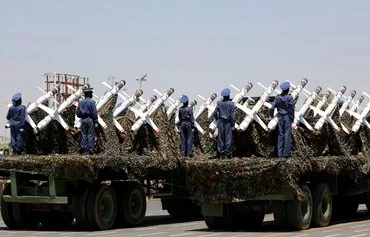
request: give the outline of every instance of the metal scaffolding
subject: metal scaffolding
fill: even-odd
[[[44,73],[44,90],[47,92],[51,90],[56,87],[58,88],[58,92],[55,96],[54,100],[59,103],[60,103],[70,96],[73,92],[73,91],[69,86],[77,90],[80,87],[87,83],[89,83],[89,79],[87,77],[83,77],[78,75],[67,74],[61,73]]]

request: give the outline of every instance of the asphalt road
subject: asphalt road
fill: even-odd
[[[54,237],[85,236],[93,236],[104,237],[108,236],[143,237],[158,237],[162,236],[167,237],[215,237],[219,236],[232,237],[256,236],[263,237],[283,236],[290,237],[337,237],[363,237],[370,236],[370,220],[364,205],[361,205],[357,216],[355,220],[334,223],[327,227],[323,228],[312,228],[306,231],[292,232],[283,232],[274,224],[272,215],[266,215],[261,231],[256,232],[242,231],[235,232],[213,231],[209,231],[202,220],[195,221],[179,222],[172,220],[166,211],[161,210],[160,202],[154,200],[148,202],[147,216],[142,226],[134,228],[117,229],[106,231],[82,231],[77,229],[73,226],[66,230],[60,231],[53,231],[42,229],[29,231],[27,230],[21,231],[9,230],[0,218],[0,237],[18,237],[22,236],[33,237],[45,237],[50,236]]]

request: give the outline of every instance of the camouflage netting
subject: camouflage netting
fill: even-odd
[[[358,133],[349,135],[342,132],[337,132],[326,123],[320,132],[313,132],[301,125],[293,134],[293,158],[285,159],[276,159],[277,129],[268,133],[263,130],[258,123],[252,122],[245,132],[234,131],[233,157],[238,157],[230,160],[216,160],[216,140],[209,137],[208,125],[212,121],[207,118],[207,112],[201,115],[197,122],[206,130],[205,136],[195,131],[194,138],[194,159],[187,160],[180,158],[179,143],[179,134],[175,132],[173,118],[168,120],[162,108],[153,116],[153,120],[161,130],[158,134],[148,125],[144,124],[135,135],[130,132],[131,127],[137,120],[131,111],[120,115],[119,122],[126,131],[122,134],[108,121],[112,121],[111,115],[117,100],[116,96],[101,112],[101,116],[108,125],[107,129],[98,129],[94,156],[82,156],[78,154],[80,134],[76,129],[65,131],[56,121],[52,121],[47,127],[35,136],[30,128],[26,128],[26,149],[27,155],[6,158],[0,160],[0,170],[15,170],[69,178],[91,179],[97,175],[97,171],[105,166],[113,169],[128,168],[137,179],[148,178],[157,178],[174,171],[185,170],[188,186],[196,200],[201,203],[206,202],[218,202],[230,200],[236,198],[251,198],[284,188],[293,189],[299,194],[299,187],[301,179],[308,175],[320,173],[338,174],[351,180],[356,181],[368,174],[369,160],[368,148],[370,131],[363,126]],[[62,114],[68,124],[73,125],[75,108],[71,107]],[[342,122],[350,129],[354,121],[346,115],[340,121],[335,114],[333,118],[337,123]],[[39,122],[46,114],[39,110],[32,114],[34,121]],[[259,114],[262,120],[267,124],[271,120],[267,116],[267,109],[263,109]],[[236,115],[238,124],[244,119],[244,114],[238,110]],[[319,119],[310,114],[308,120],[312,125]]]

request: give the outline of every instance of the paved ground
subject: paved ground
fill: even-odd
[[[271,215],[266,215],[261,232],[249,232],[247,231],[233,232],[209,231],[203,221],[174,222],[168,215],[167,212],[161,210],[160,202],[156,201],[149,201],[148,206],[147,216],[142,226],[137,228],[117,229],[106,231],[101,231],[89,232],[77,230],[72,226],[70,229],[62,231],[50,231],[41,229],[36,231],[18,231],[8,230],[0,218],[0,237],[18,237],[22,236],[33,237],[45,237],[49,236],[56,237],[82,236],[103,237],[116,237],[120,236],[129,237],[158,237],[162,236],[167,237],[218,237],[216,236],[235,237],[253,236],[264,237],[282,236],[293,237],[346,237],[363,237],[370,236],[370,220],[367,214],[365,205],[360,206],[358,217],[350,222],[345,222],[333,223],[331,226],[323,228],[313,228],[306,231],[294,232],[281,232],[274,223]]]

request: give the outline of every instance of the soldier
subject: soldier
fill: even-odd
[[[23,138],[24,134],[24,129],[26,113],[26,108],[22,104],[21,93],[17,92],[12,98],[12,105],[9,109],[6,117],[9,122],[6,126],[6,128],[10,128],[11,140],[11,145],[13,152],[14,153],[20,155],[22,152],[24,146],[24,142]]]
[[[223,158],[228,157],[226,158],[231,158],[232,154],[232,149],[231,145],[232,145],[233,136],[232,131],[235,125],[235,107],[233,103],[230,98],[230,88],[226,88],[221,91],[221,95],[223,98],[223,100],[217,102],[217,105],[215,109],[214,115],[214,119],[216,119],[218,123],[218,133],[217,152],[217,156]]]
[[[293,97],[289,94],[290,82],[283,82],[280,86],[282,92],[280,95],[276,96],[272,106],[269,112],[270,117],[273,117],[275,108],[277,109],[278,117],[278,157],[291,157],[291,142],[292,128],[292,124],[294,120],[294,109],[295,103],[294,105]]]
[[[81,118],[81,134],[80,154],[88,154],[92,155],[93,154],[95,138],[95,128],[98,127],[98,116],[95,101],[91,99],[93,93],[92,88],[88,87],[83,90],[85,98],[79,102],[76,111],[77,118]]]
[[[178,114],[179,122],[179,126],[181,143],[180,145],[181,155],[184,157],[193,157],[193,137],[194,119],[193,110],[191,106],[189,106],[189,101],[187,96],[183,95],[180,100],[180,101],[183,105],[179,108]]]

